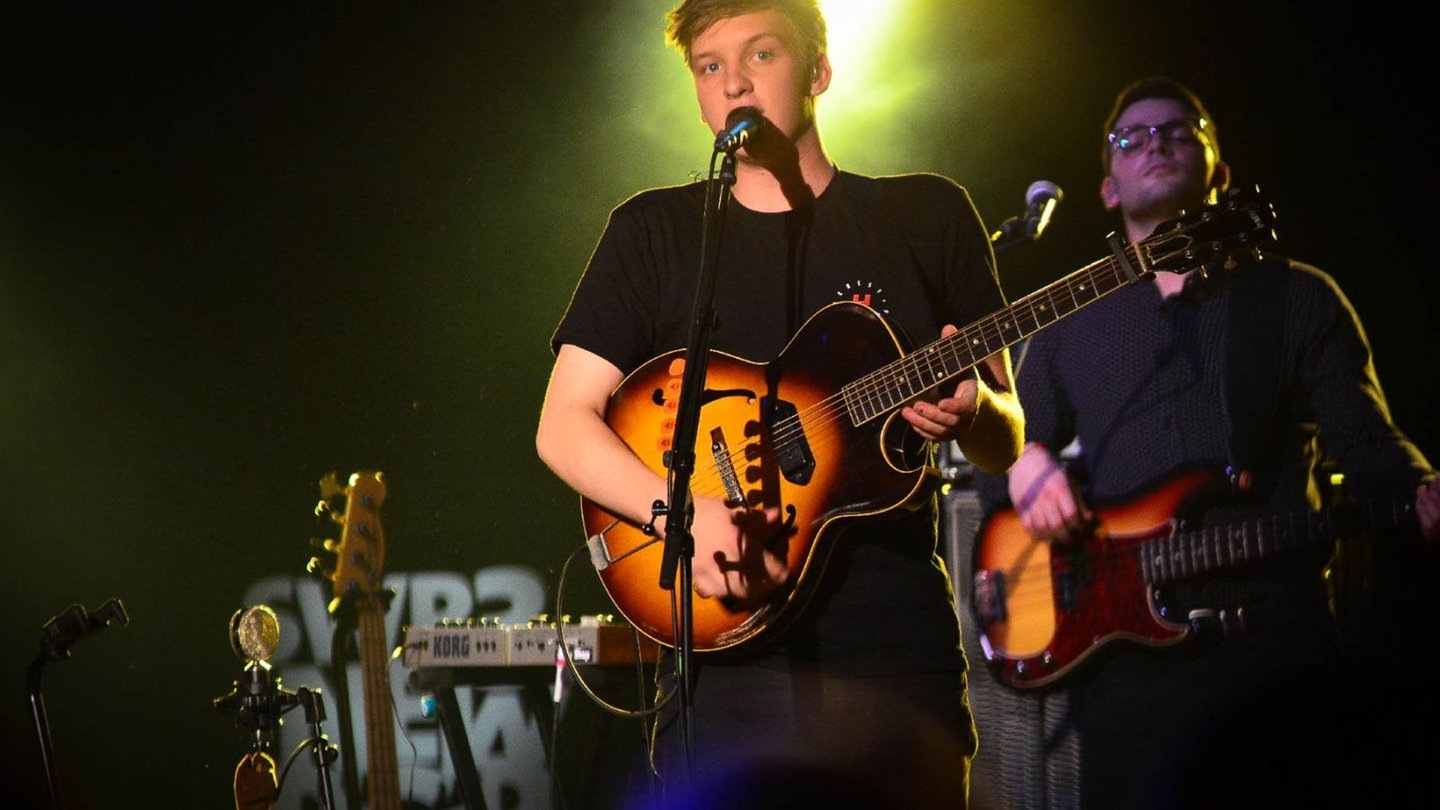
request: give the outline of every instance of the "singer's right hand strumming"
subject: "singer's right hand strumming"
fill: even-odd
[[[789,570],[783,557],[775,552],[773,544],[782,534],[784,527],[778,507],[762,511],[730,507],[718,497],[696,498],[693,526],[694,556],[692,563],[693,590],[700,598],[724,598],[742,606],[761,604],[788,579]]]
[[[633,522],[635,526],[654,525],[657,538],[665,538],[666,517],[651,514],[654,502],[669,503],[666,480],[644,464],[604,421],[609,395],[622,382],[623,374],[605,358],[569,344],[559,350],[537,433],[537,449],[542,459],[569,485],[586,498]],[[693,588],[698,596],[730,598],[741,605],[759,604],[783,584],[789,573],[784,559],[767,546],[781,528],[778,508],[765,513],[730,507],[717,497],[696,497],[692,529],[695,545],[692,567]]]

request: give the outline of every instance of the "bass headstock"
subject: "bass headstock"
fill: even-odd
[[[319,558],[312,558],[307,569],[331,581],[333,596],[328,608],[332,614],[346,604],[381,599],[386,547],[380,512],[386,498],[386,487],[383,474],[377,471],[360,471],[352,474],[343,486],[336,472],[327,473],[320,481],[321,498],[314,511],[321,524],[339,528],[339,538],[326,538],[320,543],[325,550],[334,554],[333,570],[322,564]]]

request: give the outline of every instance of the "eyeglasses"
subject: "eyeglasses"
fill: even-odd
[[[1111,132],[1108,139],[1113,149],[1120,154],[1132,154],[1145,148],[1152,137],[1159,137],[1163,143],[1189,144],[1197,142],[1204,136],[1208,122],[1203,119],[1187,119],[1174,120],[1154,125],[1136,125],[1124,127]]]

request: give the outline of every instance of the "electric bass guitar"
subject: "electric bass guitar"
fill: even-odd
[[[989,357],[1106,295],[1157,270],[1212,269],[1274,240],[1273,210],[1253,193],[1236,192],[1222,201],[1158,227],[1151,237],[1132,245],[1110,237],[1111,255],[907,355],[896,335],[876,311],[857,303],[839,302],[819,310],[795,334],[778,357],[762,364],[718,352],[709,353],[691,483],[694,496],[717,496],[755,510],[778,507],[784,521],[783,547],[777,546],[790,571],[786,584],[761,605],[739,605],[720,597],[694,600],[691,639],[697,653],[730,649],[755,641],[799,613],[821,575],[828,552],[823,541],[844,521],[917,505],[938,482],[930,449],[898,414],[901,408]],[[670,590],[660,587],[664,544],[637,525],[582,497],[582,517],[594,566],[616,608],[638,631],[664,645],[676,646]],[[607,424],[653,471],[665,475],[677,413],[686,352],[680,350],[657,356],[628,375],[610,396]]]
[[[327,541],[324,546],[337,555],[333,576],[333,597],[327,608],[333,617],[343,611],[353,611],[358,623],[367,755],[366,798],[364,806],[373,810],[401,810],[393,702],[387,667],[389,657],[384,620],[387,604],[382,587],[386,549],[380,514],[386,495],[386,486],[381,472],[362,471],[352,474],[344,487],[333,472],[320,481],[321,497],[316,514],[325,513],[342,528],[339,542]],[[330,505],[343,499],[343,513],[336,514]],[[317,567],[317,561],[311,560],[312,571]]]
[[[1004,684],[1023,689],[1057,684],[1098,651],[1116,643],[1165,648],[1185,640],[1195,632],[1188,616],[1176,616],[1164,605],[1162,588],[1169,583],[1271,560],[1294,551],[1334,542],[1349,533],[1404,526],[1413,515],[1413,500],[1351,506],[1346,509],[1273,514],[1211,526],[1190,528],[1205,509],[1229,501],[1231,488],[1226,478],[1209,470],[1186,470],[1128,500],[1093,507],[1097,523],[1082,543],[1055,545],[1029,536],[1013,507],[995,511],[981,522],[974,549],[972,604],[984,654],[995,676]]]

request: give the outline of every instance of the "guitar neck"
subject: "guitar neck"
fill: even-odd
[[[1113,256],[1094,262],[918,351],[909,354],[844,386],[841,393],[853,424],[860,425],[910,401],[979,363],[984,359],[1019,342],[1118,289],[1149,274],[1135,272],[1134,265],[1144,265],[1135,247],[1126,245],[1122,252],[1126,260]]]
[[[378,604],[368,604],[359,607],[360,656],[363,681],[368,773],[367,772],[368,806],[374,810],[400,810],[401,806],[391,693],[387,672],[388,658],[384,624],[384,612]]]
[[[1146,582],[1157,584],[1193,577],[1225,568],[1256,562],[1290,551],[1335,539],[1336,535],[1331,517],[1327,512],[1306,512],[1287,515],[1279,515],[1252,521],[1223,525],[1176,533],[1141,543],[1138,547],[1142,574]]]
[[[368,806],[376,810],[401,810],[396,754],[393,697],[388,678],[388,655],[384,617],[388,600],[381,596],[385,555],[385,540],[379,512],[387,494],[383,474],[374,470],[354,472],[343,486],[337,473],[327,473],[320,481],[321,499],[315,515],[329,515],[331,521],[343,526],[338,544],[325,543],[326,549],[335,552],[331,613],[339,611],[358,625],[366,734]],[[333,501],[343,496],[346,502],[343,513],[335,514]]]
[[[1155,269],[1179,272],[1226,264],[1239,251],[1253,252],[1261,245],[1274,241],[1273,210],[1244,194],[1231,191],[1224,205],[1212,205],[1157,227],[1151,236],[1131,246],[1113,235],[1109,239],[1113,254],[1079,270],[954,333],[854,381],[843,388],[842,395],[853,424],[862,425],[914,399],[991,356],[1130,283],[1150,275]]]
[[[1152,585],[1193,577],[1222,569],[1256,562],[1310,546],[1330,542],[1348,533],[1362,533],[1370,529],[1388,529],[1404,525],[1413,517],[1413,504],[1405,500],[1391,500],[1354,507],[1341,513],[1328,510],[1293,513],[1175,533],[1143,542],[1137,547],[1143,578]]]

